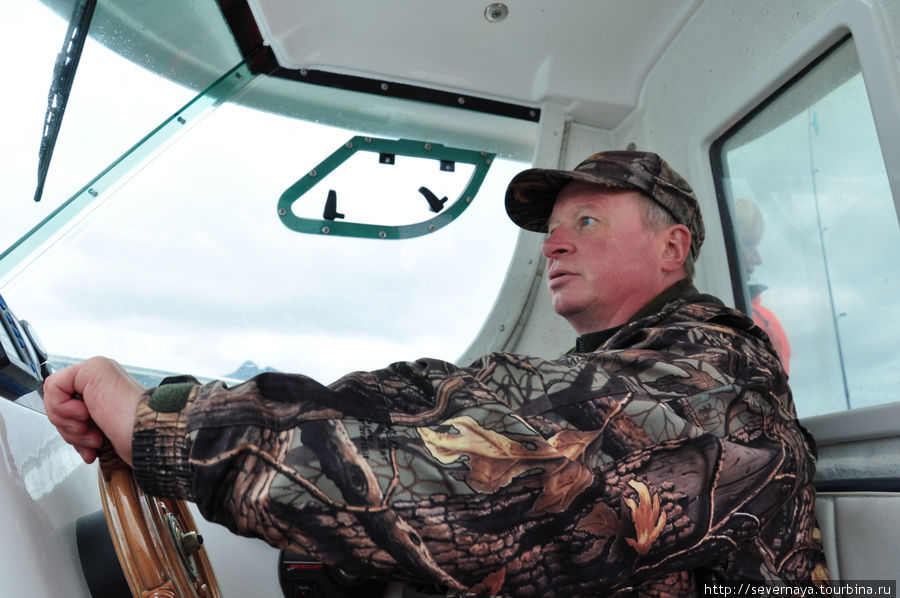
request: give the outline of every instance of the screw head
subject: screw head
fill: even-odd
[[[496,2],[488,5],[483,13],[488,22],[495,23],[502,21],[508,16],[509,12],[507,5],[501,2]]]

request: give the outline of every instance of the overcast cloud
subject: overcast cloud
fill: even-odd
[[[33,322],[51,353],[80,357],[105,353],[128,364],[205,375],[224,375],[249,358],[262,366],[307,373],[326,381],[352,369],[369,369],[425,355],[452,360],[462,353],[478,332],[501,285],[518,233],[501,208],[505,184],[522,165],[496,162],[478,199],[452,225],[422,238],[398,241],[327,238],[291,232],[278,221],[275,205],[283,190],[349,138],[349,132],[330,132],[228,107],[214,112],[97,207],[88,218],[0,289],[20,316]],[[192,96],[188,89],[159,89],[155,76],[145,72],[117,75],[106,52],[91,42],[85,50],[52,165],[44,202],[33,204],[38,144],[53,63],[66,26],[42,6],[22,0],[0,0],[0,24],[6,56],[15,48],[31,48],[5,77],[20,84],[21,93],[5,95],[2,117],[5,136],[0,162],[5,189],[0,233],[5,248]],[[350,197],[367,197],[402,207],[404,220],[412,200],[427,205],[414,189],[424,184],[440,195],[450,194],[440,174],[411,178],[413,199],[375,186],[355,168],[355,176],[336,182],[342,207]]]

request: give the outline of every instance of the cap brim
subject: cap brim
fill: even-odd
[[[564,186],[572,182],[581,182],[619,189],[635,189],[635,186],[620,180],[583,172],[549,169],[531,169],[520,172],[512,179],[506,191],[505,206],[509,218],[517,225],[526,230],[538,232],[546,232],[547,223],[558,195]]]

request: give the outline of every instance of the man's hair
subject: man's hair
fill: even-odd
[[[643,206],[643,221],[644,225],[653,230],[658,230],[673,225],[678,224],[669,211],[664,208],[657,202],[644,194],[639,192]],[[692,280],[695,272],[694,260],[690,251],[688,251],[684,262],[684,266],[687,280]]]

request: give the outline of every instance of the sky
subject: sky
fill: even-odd
[[[507,180],[526,165],[496,160],[478,198],[454,223],[424,238],[396,241],[362,240],[305,235],[290,231],[277,219],[275,207],[279,194],[353,135],[228,105],[212,113],[143,168],[19,274],[3,282],[2,292],[19,317],[33,323],[49,352],[78,358],[103,353],[130,365],[220,377],[250,359],[260,366],[306,373],[325,383],[348,371],[381,367],[395,361],[428,356],[452,361],[462,354],[481,328],[502,283],[519,232],[503,212],[502,199]],[[5,56],[17,55],[3,76],[17,85],[16,94],[4,94],[2,125],[7,142],[0,144],[0,171],[5,187],[0,234],[6,247],[194,95],[188,89],[160,84],[160,78],[136,68],[119,69],[117,57],[90,41],[82,58],[41,204],[33,203],[40,133],[53,64],[65,33],[65,23],[38,3],[24,0],[0,0],[0,29]],[[421,184],[453,200],[464,181],[461,176],[413,169],[399,159],[391,182],[380,182],[360,164],[326,184],[339,190],[339,211],[362,216],[362,208],[353,210],[354,199],[380,203],[385,219],[428,218],[427,204],[417,190]],[[323,202],[327,189],[317,187],[310,202]]]

